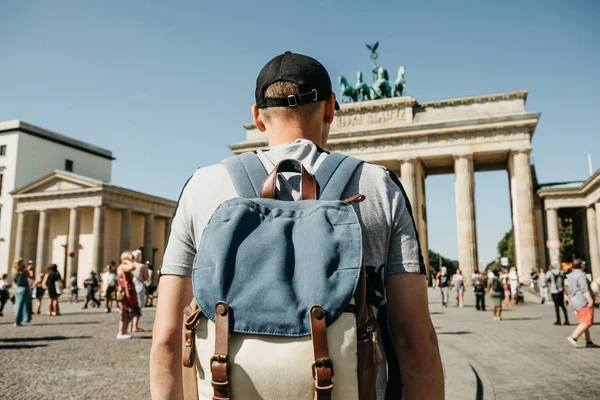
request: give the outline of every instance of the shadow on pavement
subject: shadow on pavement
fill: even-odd
[[[3,345],[5,344],[0,344],[0,350],[21,349],[25,349],[41,347],[46,347],[49,345],[43,344],[9,344]]]
[[[502,321],[516,321],[535,320],[539,320],[543,318],[539,317],[536,317],[532,318],[526,317],[522,317],[524,318],[503,318]]]
[[[45,326],[64,325],[82,325],[95,324],[99,324],[99,322],[97,321],[87,321],[83,322],[67,322],[47,323],[40,323],[42,324],[33,323],[29,326]]]
[[[92,336],[74,336],[70,337],[60,336],[48,336],[44,337],[27,337],[5,338],[0,338],[0,342],[8,343],[27,342],[33,342],[54,341],[59,341],[71,339],[90,339]]]
[[[470,364],[469,364],[475,376],[477,384],[476,399],[477,400],[483,400],[484,398],[484,389],[483,384],[475,368]]]
[[[458,335],[471,334],[474,332],[466,331],[457,331],[455,332],[438,332],[437,335]]]

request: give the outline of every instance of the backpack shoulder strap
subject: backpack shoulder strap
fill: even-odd
[[[323,161],[316,171],[315,175],[319,188],[319,194],[318,198],[321,200],[340,200],[345,188],[357,169],[365,161],[355,158],[346,156],[339,153],[330,153]]]
[[[228,158],[222,161],[221,164],[224,165],[228,172],[238,195],[243,198],[256,198],[260,197],[260,193],[262,182],[266,178],[267,174],[265,169],[255,152],[248,152],[240,155]]]

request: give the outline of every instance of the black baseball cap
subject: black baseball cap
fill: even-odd
[[[258,108],[277,107],[294,107],[301,104],[328,100],[330,96],[333,92],[330,77],[323,65],[313,58],[288,51],[269,61],[262,69],[258,75],[255,94],[256,103]],[[298,86],[299,91],[299,95],[292,95],[282,98],[266,98],[265,93],[268,87],[277,81],[288,81],[294,83]],[[335,109],[339,111],[339,105],[336,100]]]

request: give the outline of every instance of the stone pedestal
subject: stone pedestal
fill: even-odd
[[[474,195],[474,170],[473,159],[471,155],[461,155],[455,157],[454,170],[455,168],[455,186],[457,218],[459,257],[459,267],[467,280],[470,280],[472,273],[478,269],[477,239],[476,234],[476,221]]]

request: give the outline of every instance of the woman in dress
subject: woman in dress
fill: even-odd
[[[41,313],[42,302],[45,291],[43,284],[46,275],[42,274],[36,279],[31,288],[33,298],[37,300],[35,311],[32,315],[40,315]]]
[[[139,318],[141,314],[134,282],[132,271],[135,269],[133,256],[130,251],[126,251],[121,254],[121,263],[117,269],[117,299],[120,312],[120,321],[117,339],[131,339],[132,335],[127,332],[129,324],[134,318]]]
[[[519,280],[517,272],[515,266],[511,267],[508,276],[510,284],[510,288],[512,299],[512,304],[515,305],[517,304],[518,291],[519,285]]]
[[[47,289],[50,300],[49,301],[48,312],[50,316],[55,316],[60,315],[59,311],[58,302],[58,297],[60,296],[62,289],[60,286],[62,286],[61,277],[58,271],[58,268],[56,264],[53,264],[48,267],[48,271],[46,275],[43,283],[43,287]]]
[[[463,306],[463,300],[465,288],[465,284],[464,277],[461,270],[459,269],[458,268],[453,278],[453,289],[456,293],[457,302],[457,306],[462,308]]]
[[[28,279],[30,275],[30,271],[26,269],[24,261],[21,259],[14,260],[12,271],[12,277],[16,287],[14,288],[15,304],[14,306],[15,310],[15,326],[21,326],[30,322],[31,322],[31,293]]]
[[[138,299],[138,304],[140,308],[144,306],[146,301],[146,283],[149,279],[148,266],[142,263],[142,253],[140,250],[136,250],[132,252],[134,259],[134,270],[132,271],[134,279],[135,291],[137,295]],[[139,327],[139,322],[141,315],[134,318],[132,322],[132,332],[144,332],[144,330]]]

